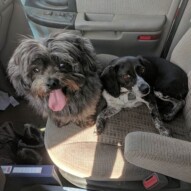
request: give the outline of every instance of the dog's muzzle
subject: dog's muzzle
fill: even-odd
[[[150,92],[150,87],[148,83],[141,77],[137,75],[137,82],[136,83],[138,90],[141,94],[141,96],[145,96],[149,94]]]
[[[139,87],[139,91],[144,95],[146,95],[150,92],[150,88],[148,84],[141,84]]]

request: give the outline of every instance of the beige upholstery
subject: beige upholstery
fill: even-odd
[[[82,129],[72,124],[61,128],[56,127],[51,120],[48,120],[45,139],[46,147],[51,158],[56,165],[62,170],[79,177],[85,177],[94,180],[109,180],[113,179],[124,180],[142,180],[149,172],[132,165],[125,160],[123,154],[123,148],[125,136],[128,133],[134,131],[140,131],[153,132],[157,133],[151,120],[150,114],[145,106],[141,106],[141,107],[129,110],[128,109],[111,118],[107,125],[105,132],[100,136],[95,136],[94,131],[95,127],[86,128]],[[180,116],[177,120],[167,126],[171,128],[173,132],[173,136],[183,139],[189,139],[188,134],[188,129],[185,128],[183,116]]]
[[[176,64],[180,66],[188,73],[191,69],[191,57],[190,53],[191,49],[191,28],[190,28],[181,39],[176,46],[173,51],[171,57],[171,61]]]
[[[159,172],[191,183],[190,171],[191,145],[188,141],[191,141],[191,92],[189,93],[186,100],[186,105],[184,111],[175,120],[164,125],[171,130],[173,138],[168,138],[157,135],[157,132],[154,126],[147,108],[143,105],[137,108],[124,110],[108,120],[104,133],[98,136],[94,133],[95,126],[88,128],[80,128],[72,124],[58,129],[51,120],[48,119],[45,136],[45,142],[46,148],[52,160],[59,168],[61,173],[65,172],[73,175],[77,177],[86,178],[86,180],[104,181],[120,181],[141,180],[145,177],[152,171]],[[186,71],[190,70],[189,60],[184,53],[189,54],[180,42],[175,49],[172,55],[172,61],[181,65]],[[103,62],[107,62],[115,57],[102,55],[101,60]],[[124,158],[124,141],[127,134],[125,156]],[[190,39],[191,32],[189,30],[186,36]],[[183,51],[178,51],[178,47],[182,47]],[[189,81],[189,88],[191,85],[191,81]],[[180,61],[177,55],[178,53],[180,57]],[[191,78],[191,73],[189,75]]]
[[[179,140],[172,138],[163,137],[152,133],[134,132],[127,135],[125,145],[125,156],[128,161],[135,165],[140,167],[144,167],[145,169],[157,172],[191,183],[191,143]],[[191,138],[191,78],[191,72],[189,72],[191,69],[191,57],[190,53],[191,47],[191,27],[181,39],[174,49],[171,56],[171,61],[176,64],[180,66],[187,72],[188,72],[189,82],[188,81],[189,91],[186,100],[186,104],[183,112],[186,126],[185,128],[187,132],[187,137],[190,142]]]
[[[95,126],[88,128],[80,128],[72,124],[61,128],[56,127],[53,122],[49,119],[47,123],[45,138],[45,144],[49,154],[54,163],[59,167],[61,171],[83,178],[100,181],[123,180],[127,181],[132,180],[141,180],[150,173],[149,171],[136,167],[125,160],[124,155],[124,144],[125,136],[130,132],[138,131],[147,132],[152,132],[156,134],[157,132],[152,122],[151,117],[146,106],[143,105],[133,109],[126,109],[110,119],[106,125],[105,132],[98,137],[94,132]],[[180,115],[176,120],[165,125],[172,131],[172,136],[179,139],[190,140],[190,129],[185,124],[184,116]],[[137,147],[143,147],[137,142]],[[108,58],[112,60],[112,57]]]
[[[186,9],[185,9],[182,17],[178,27],[175,35],[172,42],[167,58],[169,60],[171,56],[172,52],[177,44],[190,27],[191,11],[190,12],[191,8],[191,1],[189,0],[187,3]]]
[[[184,114],[186,125],[188,129],[191,129],[191,70],[188,75],[189,81],[188,80],[189,91],[186,98],[186,104],[184,108]]]
[[[170,9],[172,5],[173,0],[161,0],[156,2],[156,0],[116,0],[78,0],[76,1],[77,7],[77,11],[81,13],[81,12],[90,13],[99,13],[97,14],[103,13],[108,14],[106,13],[115,14],[123,14],[152,15],[165,15],[169,16]],[[177,3],[179,2],[178,0]]]
[[[152,133],[134,132],[127,135],[125,141],[125,157],[127,161],[135,165],[140,167],[144,167],[145,169],[157,172],[178,179],[191,183],[191,144],[189,141],[191,141],[191,71],[188,75],[189,79],[189,91],[186,100],[186,104],[184,108],[184,114],[186,125],[182,126],[183,129],[187,129],[187,139],[188,141],[183,141],[178,139],[160,136]]]
[[[166,175],[186,182],[191,183],[191,143],[189,142],[176,139],[162,136],[156,134],[150,133],[134,132],[127,135],[125,145],[126,145],[125,150],[125,156],[128,161],[137,166]]]

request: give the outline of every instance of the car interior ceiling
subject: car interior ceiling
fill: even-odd
[[[190,146],[191,136],[191,108],[190,104],[191,86],[190,64],[191,34],[190,22],[191,16],[191,0],[163,0],[159,1],[151,0],[72,0],[0,0],[0,161],[2,166],[20,165],[27,167],[23,158],[19,158],[24,150],[37,157],[38,163],[28,163],[34,167],[42,165],[53,165],[59,178],[52,175],[48,178],[41,179],[35,183],[16,177],[1,173],[0,167],[0,191],[11,191],[14,187],[16,191],[45,190],[65,190],[71,191],[76,189],[99,190],[146,190],[144,183],[157,178],[157,185],[149,190],[186,191],[191,190],[191,164],[190,160],[191,154]],[[188,80],[189,91],[186,101],[185,107],[177,119],[164,125],[176,133],[172,137],[163,137],[157,134],[151,125],[150,115],[144,106],[123,111],[108,120],[106,131],[99,136],[95,136],[94,127],[82,129],[69,124],[66,131],[59,128],[48,118],[41,117],[28,103],[24,97],[18,96],[7,75],[7,69],[8,63],[15,50],[23,38],[28,37],[38,40],[56,32],[69,32],[90,39],[96,52],[98,61],[107,64],[117,57],[126,56],[136,56],[140,55],[147,56],[161,57],[178,65],[188,74]],[[39,178],[33,177],[34,182]]]

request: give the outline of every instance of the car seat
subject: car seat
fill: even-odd
[[[49,118],[47,122],[45,136],[45,142],[46,148],[53,162],[59,169],[62,176],[77,186],[101,190],[143,190],[142,180],[153,172],[162,174],[168,177],[169,183],[165,189],[178,190],[183,190],[184,185],[190,191],[191,185],[186,183],[191,183],[191,143],[188,141],[191,141],[191,73],[188,72],[191,70],[191,29],[189,29],[179,42],[172,52],[171,61],[179,65],[188,73],[189,79],[189,92],[186,99],[186,105],[182,113],[173,121],[169,123],[165,123],[166,127],[170,129],[172,133],[172,137],[163,137],[156,131],[149,113],[147,107],[143,105],[137,108],[124,110],[108,120],[105,131],[101,135],[97,136],[94,132],[95,126],[88,128],[80,128],[72,124],[59,128],[55,126]],[[109,55],[97,55],[101,62],[108,62],[116,57]]]

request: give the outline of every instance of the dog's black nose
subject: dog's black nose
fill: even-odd
[[[48,88],[52,90],[55,89],[59,88],[59,80],[55,78],[49,78],[47,82],[47,84]]]
[[[146,84],[141,84],[139,88],[139,90],[140,90],[142,94],[148,94],[150,90],[150,87]]]

